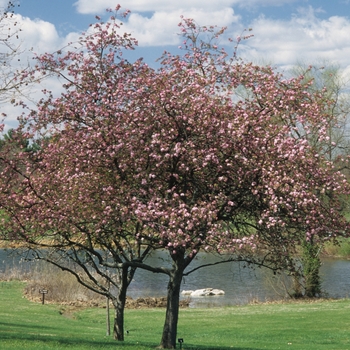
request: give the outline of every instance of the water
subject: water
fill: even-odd
[[[23,256],[19,254],[20,253],[15,250],[8,250],[0,249],[0,273],[2,273],[10,269],[15,268],[22,272],[29,272],[35,266],[36,262],[32,261],[26,260],[26,256]]]
[[[272,277],[272,273],[261,269],[254,269],[246,267],[241,263],[230,262],[203,268],[195,271],[183,279],[181,290],[192,290],[206,288],[213,288],[225,290],[225,295],[221,296],[199,297],[195,298],[191,297],[192,302],[191,305],[197,307],[217,306],[243,304],[255,300],[263,301],[276,298],[276,293],[265,285],[267,277]],[[166,296],[168,276],[160,274],[155,274],[151,272],[142,270],[137,270],[132,283],[129,288],[129,294],[132,298],[143,296]],[[206,264],[218,261],[218,259],[212,256],[203,253],[195,260],[191,263],[186,271],[191,270],[203,263]],[[150,258],[151,262],[165,257],[157,251],[156,255]],[[182,298],[188,298],[187,295]]]
[[[266,268],[256,268],[246,267],[244,263],[231,262],[208,267],[197,270],[183,279],[181,290],[192,290],[206,288],[215,288],[225,290],[225,296],[216,296],[191,298],[195,307],[219,306],[245,304],[254,301],[268,301],[282,299],[288,296],[283,285],[291,283],[286,276],[275,275]],[[350,261],[339,259],[323,259],[321,269],[322,287],[328,296],[334,298],[341,298],[350,296]],[[165,296],[168,278],[160,274],[154,274],[148,271],[137,270],[133,282],[129,288],[129,295],[133,297],[146,296]],[[190,264],[187,270],[191,270],[200,265],[219,261],[215,257],[202,253],[197,259]],[[165,257],[158,252],[156,256],[151,257],[151,261]]]
[[[350,261],[343,259],[327,259],[322,261],[321,273],[322,281],[322,287],[329,296],[333,298],[345,298],[350,297]]]
[[[224,306],[242,304],[254,301],[269,301],[285,298],[286,294],[283,284],[288,282],[284,276],[274,276],[269,270],[262,268],[253,269],[246,266],[242,263],[230,262],[200,269],[195,271],[183,279],[181,290],[192,290],[206,288],[215,288],[224,290],[226,294],[222,296],[200,297],[191,297],[191,307]],[[323,259],[321,269],[322,287],[329,297],[336,298],[350,297],[350,261],[341,259]],[[155,273],[139,269],[135,273],[134,279],[129,288],[128,295],[133,298],[149,296],[155,297],[166,296],[168,276],[163,274]],[[19,256],[8,256],[4,250],[0,250],[0,273],[14,265],[28,271],[35,265],[24,261],[20,262]],[[208,254],[203,253],[191,263],[186,271],[191,270],[200,265],[214,262],[218,259]],[[170,265],[166,253],[157,252],[151,256],[147,262],[154,264]]]

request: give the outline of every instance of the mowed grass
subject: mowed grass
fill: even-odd
[[[308,303],[294,303],[249,305],[224,308],[200,309],[182,309],[180,313],[178,337],[184,339],[182,349],[214,350],[225,350],[229,349],[244,350],[273,349],[321,350],[350,349],[350,300],[339,300]],[[129,332],[124,343],[118,343],[106,335],[106,313],[105,309],[90,308],[70,313],[67,306],[32,303],[22,297],[23,282],[0,282],[0,349],[33,349],[37,350],[48,349],[112,349],[135,350],[154,349],[159,345],[165,313],[165,309],[126,310],[125,325]]]

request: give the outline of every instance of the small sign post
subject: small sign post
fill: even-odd
[[[39,293],[43,294],[42,295],[42,304],[46,303],[45,302],[45,294],[49,293],[48,292],[48,290],[46,289],[39,289]]]

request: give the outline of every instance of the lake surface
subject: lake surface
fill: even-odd
[[[203,268],[191,273],[188,277],[184,277],[181,290],[192,290],[206,288],[215,288],[225,290],[225,296],[191,297],[191,307],[199,307],[222,306],[243,304],[255,301],[268,301],[282,299],[287,296],[283,285],[289,283],[288,279],[284,276],[279,275],[275,276],[269,270],[262,268],[253,269],[245,266],[241,263],[232,262]],[[350,297],[350,261],[339,259],[323,259],[321,269],[322,287],[329,297],[336,298]],[[168,278],[166,275],[154,273],[139,269],[135,273],[134,279],[129,288],[128,295],[133,298],[149,296],[155,297],[166,295]],[[20,262],[18,257],[9,255],[5,251],[0,249],[0,272],[15,266],[25,270],[29,270],[34,267],[34,263],[24,261]],[[202,264],[218,261],[217,257],[203,253],[188,267],[188,271]],[[164,265],[171,264],[167,259],[167,253],[157,252],[149,258],[149,263],[160,263]]]
[[[192,302],[192,306],[197,307],[220,306],[244,304],[254,301],[268,301],[282,299],[287,296],[284,286],[290,284],[290,280],[285,276],[278,275],[274,276],[272,272],[265,268],[257,268],[245,267],[244,263],[232,262],[203,268],[196,271],[183,279],[181,290],[192,290],[206,288],[215,288],[225,290],[225,296],[196,297],[198,298],[191,297]],[[329,297],[336,298],[341,298],[350,296],[350,261],[338,259],[323,259],[321,269],[322,287],[324,291]],[[129,295],[134,298],[144,296],[162,296],[166,295],[168,277],[160,274],[154,274],[148,271],[137,270],[133,281],[129,288]],[[187,268],[191,270],[200,264],[213,262],[217,261],[217,258],[203,253]],[[163,259],[164,256],[152,256],[150,260]]]

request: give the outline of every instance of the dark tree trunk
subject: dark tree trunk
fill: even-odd
[[[167,295],[167,304],[166,315],[160,347],[164,349],[176,349],[177,323],[178,325],[179,306],[180,290],[184,269],[185,268],[184,259],[183,255],[176,258],[174,258],[173,268],[169,276],[168,290]]]
[[[119,294],[116,299],[113,303],[115,308],[115,316],[114,320],[113,333],[114,339],[120,341],[124,341],[124,317],[125,299]]]
[[[126,298],[127,289],[134,275],[136,268],[132,268],[128,272],[128,267],[124,266],[121,271],[120,280],[120,284],[117,296],[113,299],[113,303],[115,310],[115,314],[113,330],[114,339],[120,341],[124,341],[124,313]]]

